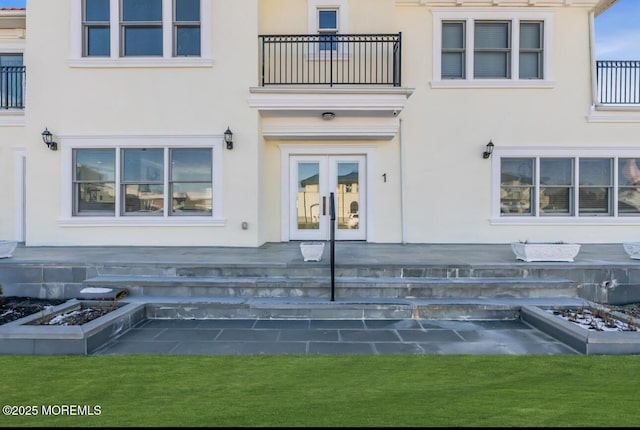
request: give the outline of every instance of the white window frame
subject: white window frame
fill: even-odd
[[[544,9],[535,11],[528,11],[520,9],[506,9],[502,10],[486,9],[468,9],[439,9],[433,11],[433,74],[431,82],[431,88],[553,88],[555,84],[552,73],[553,69],[552,59],[553,23],[554,15],[553,11]],[[511,21],[511,79],[474,79],[473,59],[475,45],[474,40],[474,25],[475,21]],[[534,21],[543,22],[543,79],[519,79],[520,38],[520,21]],[[462,79],[442,79],[441,75],[442,61],[442,21],[452,21],[465,22],[466,31],[465,47],[465,72],[466,76]]]
[[[71,0],[71,41],[70,57],[67,64],[72,67],[209,67],[213,64],[211,50],[211,8],[212,0],[200,0],[201,50],[200,56],[174,56],[173,31],[174,27],[173,14],[173,0],[162,0],[163,53],[162,57],[122,57],[120,52],[121,40],[120,0],[110,0],[110,57],[83,57],[83,31],[82,0]]]
[[[180,135],[176,136],[112,135],[89,136],[83,135],[61,135],[59,145],[62,159],[61,192],[61,212],[58,224],[62,226],[80,227],[99,226],[224,226],[225,222],[223,206],[222,167],[222,149],[224,145],[224,139],[222,135]],[[73,149],[113,149],[116,153],[116,179],[115,188],[119,197],[121,192],[120,159],[120,150],[126,148],[143,148],[208,148],[212,149],[212,186],[213,198],[212,203],[213,209],[211,214],[180,216],[170,215],[167,210],[162,216],[132,216],[122,215],[120,208],[121,204],[120,197],[116,198],[114,215],[87,216],[73,216]],[[168,178],[167,173],[168,166],[165,164],[165,178]]]
[[[496,147],[492,155],[491,198],[491,224],[502,225],[640,225],[640,215],[618,215],[618,159],[623,158],[640,158],[640,150],[625,148],[595,148],[567,148],[559,147],[555,148],[541,147]],[[569,158],[574,160],[574,213],[570,215],[558,215],[540,214],[539,208],[538,179],[534,180],[534,192],[533,215],[506,215],[500,213],[501,159],[503,158],[533,158],[538,169],[540,158]],[[613,160],[611,214],[603,215],[580,215],[577,203],[579,184],[578,178],[579,172],[579,162],[580,158],[605,158]]]
[[[348,0],[308,0],[308,34],[322,34],[319,30],[319,10],[336,10],[337,14],[337,30],[335,34],[348,34]],[[313,60],[316,59],[320,60],[325,58],[325,54],[330,50],[325,50],[321,51],[312,45],[309,50],[309,59]],[[339,51],[338,55],[348,55],[347,48],[343,47]],[[336,49],[332,52],[336,53]]]

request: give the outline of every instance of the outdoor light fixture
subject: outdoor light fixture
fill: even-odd
[[[330,120],[336,117],[334,112],[325,112],[323,113],[322,114],[322,118],[326,120]]]
[[[224,140],[226,144],[227,149],[231,150],[232,148],[233,150],[233,134],[229,127],[228,127],[226,131],[224,133]]]
[[[483,157],[484,159],[488,159],[491,155],[493,151],[494,147],[494,145],[492,141],[491,141],[486,145],[486,149],[483,153]]]
[[[53,136],[51,132],[46,128],[44,129],[46,130],[41,133],[43,141],[47,146],[50,150],[54,151],[57,150],[57,143],[53,140]]]

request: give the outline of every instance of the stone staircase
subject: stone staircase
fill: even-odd
[[[496,276],[496,271],[473,271],[468,268],[436,267],[380,267],[373,268],[353,267],[338,267],[334,279],[334,293],[336,299],[467,299],[508,298],[547,298],[578,297],[578,283],[562,277],[543,277],[509,271],[506,276]],[[222,267],[181,267],[170,273],[140,275],[135,272],[99,274],[88,278],[83,282],[83,286],[126,289],[131,297],[283,298],[328,299],[331,295],[331,277],[327,267],[301,267],[296,265],[284,267],[244,267],[239,265]]]

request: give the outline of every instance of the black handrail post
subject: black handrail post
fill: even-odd
[[[335,213],[335,209],[334,194],[332,191],[330,194],[330,214],[331,218],[330,233],[330,256],[331,278],[331,301],[335,301],[335,222],[336,218]]]

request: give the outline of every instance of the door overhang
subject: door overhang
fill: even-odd
[[[353,140],[389,140],[395,137],[399,128],[399,116],[414,89],[402,88],[284,88],[259,87],[250,89],[249,105],[259,110],[262,122],[261,126],[263,138],[267,139],[290,140]]]

